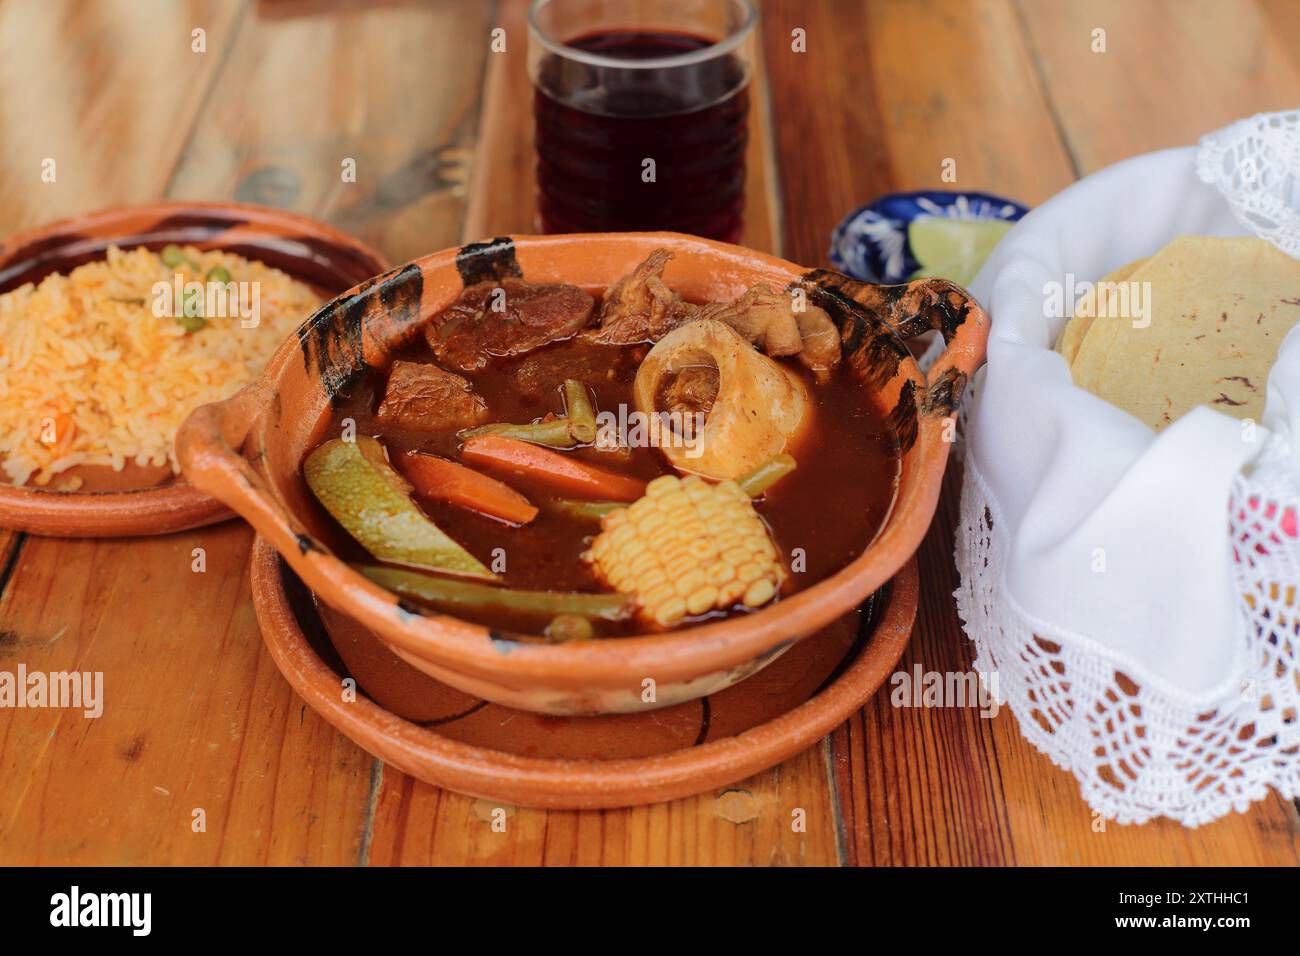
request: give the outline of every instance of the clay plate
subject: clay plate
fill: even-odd
[[[267,263],[308,284],[327,300],[388,267],[380,253],[326,224],[282,210],[231,203],[171,202],[116,208],[59,221],[11,236],[0,245],[0,294],[103,257],[110,243],[131,249],[142,245],[157,251],[169,243],[224,250]],[[233,516],[224,504],[180,479],[157,487],[132,488],[130,473],[108,476],[114,487],[96,492],[65,492],[0,484],[0,526],[43,535],[70,537],[105,537],[159,534],[207,525]]]
[[[768,668],[740,683],[697,700],[643,713],[582,717],[552,717],[509,708],[467,695],[405,664],[367,629],[315,600],[269,544],[258,537],[251,561],[253,598],[264,641],[283,677],[326,721],[371,754],[421,781],[473,796],[546,809],[597,809],[670,800],[730,784],[781,762],[818,741],[865,703],[893,670],[910,636],[918,602],[918,577],[914,559],[862,606],[795,646]],[[342,680],[350,676],[357,681],[356,701],[344,701]]]

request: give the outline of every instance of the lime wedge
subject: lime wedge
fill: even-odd
[[[1014,223],[1004,220],[966,220],[935,216],[921,216],[908,225],[908,240],[913,254],[921,266],[911,277],[939,276],[964,286],[970,283],[996,245]]]

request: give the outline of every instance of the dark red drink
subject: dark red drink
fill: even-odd
[[[671,230],[738,242],[743,216],[748,103],[746,63],[735,54],[689,56],[712,47],[712,41],[689,33],[627,29],[592,32],[567,41],[566,46],[596,56],[586,61],[547,51],[537,64],[535,98],[537,169],[541,226],[547,232]],[[652,59],[665,65],[636,66]]]

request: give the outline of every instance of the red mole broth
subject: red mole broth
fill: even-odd
[[[844,567],[863,551],[885,520],[894,497],[900,464],[896,445],[881,415],[871,407],[863,390],[843,369],[821,386],[793,362],[786,365],[804,377],[813,403],[811,425],[792,451],[799,466],[757,502],[757,510],[768,525],[789,571],[794,548],[803,550],[804,569],[789,576],[784,595],[808,587]],[[554,513],[545,504],[554,494],[513,475],[493,473],[527,496],[541,510],[534,522],[515,528],[450,504],[420,499],[421,508],[447,533],[490,567],[497,548],[505,557],[504,584],[517,588],[590,591],[606,591],[579,557],[599,530],[597,522]],[[571,339],[516,358],[493,360],[483,371],[466,375],[488,403],[491,421],[530,422],[549,413],[564,414],[561,384],[569,376],[585,382],[595,394],[596,411],[633,410],[632,383],[646,346],[603,346]],[[403,453],[416,449],[455,458],[459,443],[453,433],[434,435],[381,428],[373,415],[384,393],[387,370],[366,374],[321,424],[312,446],[339,435],[343,418],[354,419],[358,434],[380,436],[399,470]],[[611,453],[589,448],[563,452],[645,480],[673,471],[656,448],[638,448]],[[345,560],[373,563],[374,559],[332,522],[308,491],[325,541]],[[422,339],[393,357],[410,361],[434,361]],[[631,634],[644,629],[633,621],[618,625],[599,622],[600,635]],[[480,622],[509,630],[539,630],[503,617]]]

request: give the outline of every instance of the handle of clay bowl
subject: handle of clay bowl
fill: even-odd
[[[889,326],[900,339],[907,340],[932,330],[939,331],[947,345],[928,372],[925,399],[921,407],[924,414],[942,417],[953,414],[969,379],[985,361],[990,324],[987,314],[967,291],[951,281],[940,278],[922,278],[903,285],[888,286],[865,283],[828,270],[818,270],[811,276],[817,284],[851,298]]]
[[[198,489],[223,501],[255,526],[260,526],[259,515],[279,524],[289,525],[287,518],[276,506],[262,478],[242,453],[241,449],[259,415],[273,399],[273,390],[261,381],[254,381],[226,400],[201,406],[187,417],[176,436],[176,454],[185,478]]]
[[[984,364],[991,322],[984,310],[965,289],[946,279],[924,278],[907,284],[905,293],[896,300],[897,312],[885,319],[903,339],[907,339],[930,329],[939,330],[946,346],[928,371],[925,400],[922,404],[922,413],[944,417],[955,413],[970,377]]]

